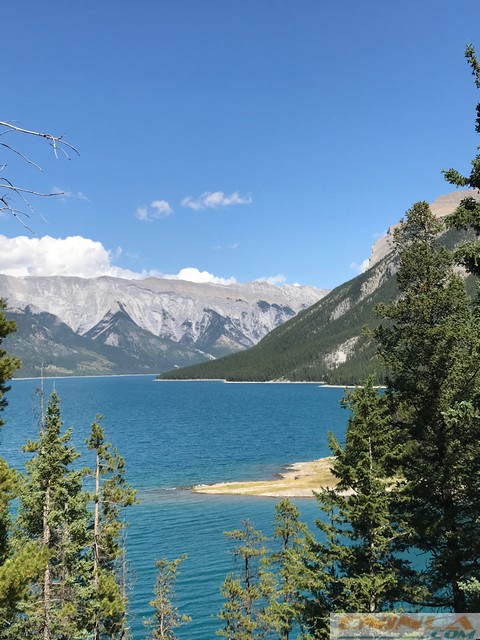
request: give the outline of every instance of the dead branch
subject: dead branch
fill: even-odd
[[[23,187],[15,184],[5,177],[0,176],[0,186],[5,192],[0,194],[0,213],[7,211],[26,229],[33,233],[35,232],[25,223],[24,218],[30,219],[30,215],[24,208],[43,217],[38,210],[33,207],[26,196],[46,197],[61,196],[63,192],[46,193]],[[15,134],[22,134],[37,137],[48,140],[53,149],[54,154],[57,159],[60,151],[67,159],[71,159],[69,152],[79,155],[78,150],[64,139],[64,134],[57,136],[23,128],[6,121],[0,121],[0,138],[8,133]],[[42,167],[16,147],[1,140],[0,146],[16,155],[29,164],[42,171]],[[21,199],[21,208],[17,207],[14,201],[15,198]],[[5,170],[6,164],[0,165],[0,171]]]

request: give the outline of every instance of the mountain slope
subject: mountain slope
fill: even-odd
[[[257,282],[239,285],[198,284],[164,279],[128,280],[106,277],[87,279],[72,277],[17,277],[0,275],[0,298],[6,299],[8,307],[17,319],[19,330],[7,343],[7,347],[22,359],[23,366],[18,375],[38,375],[42,361],[52,363],[45,369],[48,375],[70,375],[122,373],[156,373],[221,356],[253,346],[271,330],[320,298],[326,292],[312,287],[276,286]]]
[[[365,325],[372,328],[380,322],[373,311],[378,302],[388,302],[398,295],[395,273],[397,265],[388,240],[381,239],[374,248],[371,265],[367,271],[335,289],[311,307],[269,334],[252,349],[214,361],[161,375],[159,379],[189,379],[216,378],[234,381],[267,381],[271,380],[320,381],[332,384],[347,384],[359,382],[368,374],[373,374],[379,382],[383,379],[383,373],[375,355],[375,346],[364,331]],[[431,207],[440,216],[452,212],[466,192],[457,192],[436,202],[443,206]],[[450,247],[465,239],[466,235],[450,230],[442,236],[442,242]]]
[[[169,345],[168,342],[145,332],[146,336],[141,335],[141,330],[131,326],[134,348],[126,349],[103,340],[93,340],[86,336],[80,336],[54,315],[44,312],[39,312],[28,305],[24,310],[11,310],[5,315],[16,322],[17,331],[6,338],[4,342],[5,348],[13,354],[22,357],[22,367],[17,375],[34,377],[39,376],[43,365],[45,376],[80,375],[98,375],[155,373],[166,369],[205,360],[204,354],[175,344]]]
[[[233,381],[266,380],[321,381],[332,383],[348,383],[355,368],[361,369],[380,370],[373,359],[374,350],[368,339],[362,335],[362,327],[367,324],[371,326],[378,322],[372,310],[376,303],[390,298],[396,294],[396,281],[392,276],[394,269],[393,259],[389,255],[365,273],[338,287],[317,303],[270,333],[253,348],[224,358],[160,375],[161,379],[219,378]]]

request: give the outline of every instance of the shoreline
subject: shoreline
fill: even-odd
[[[362,386],[353,384],[336,385],[324,383],[317,381],[298,381],[280,380],[258,381],[234,381],[218,378],[208,378],[202,379],[198,378],[188,379],[160,379],[156,378],[154,382],[217,382],[225,384],[262,384],[269,385],[274,384],[297,385],[315,385],[320,388],[324,388],[353,389]],[[373,388],[385,388],[383,385],[377,385]]]
[[[10,382],[16,381],[37,380],[41,380],[68,379],[98,378],[106,378],[129,377],[145,377],[156,376],[159,374],[94,374],[80,375],[46,376],[14,377],[10,379]]]
[[[271,480],[246,481],[240,482],[229,482],[197,485],[192,488],[192,492],[196,493],[216,495],[237,495],[279,498],[292,497],[313,498],[315,492],[325,488],[332,488],[336,486],[338,480],[331,474],[331,467],[332,457],[325,457],[313,461],[292,463],[286,466],[283,471],[279,474],[280,478]]]
[[[126,374],[101,374],[69,375],[41,376],[12,377],[10,381],[46,380],[65,379],[104,378],[135,377],[150,377],[155,376],[152,382],[219,382],[225,384],[262,384],[269,385],[274,384],[297,385],[315,385],[320,388],[339,389],[353,389],[363,386],[352,384],[336,385],[323,383],[320,381],[301,381],[279,380],[257,381],[234,381],[218,378],[209,378],[201,379],[197,378],[189,379],[158,379],[158,373],[128,373]],[[381,389],[387,388],[383,385],[376,385],[372,388]]]

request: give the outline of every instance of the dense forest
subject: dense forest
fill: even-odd
[[[480,288],[472,302],[460,266],[476,281],[480,275],[480,204],[468,196],[446,221],[434,218],[426,201],[413,204],[395,233],[396,289],[389,301],[377,305],[371,335],[378,360],[385,373],[387,389],[379,395],[372,376],[343,397],[349,418],[344,445],[330,437],[337,487],[318,492],[318,531],[310,531],[299,520],[295,505],[284,499],[277,505],[275,536],[270,541],[248,521],[229,533],[238,562],[220,587],[225,602],[218,615],[218,635],[233,640],[327,638],[330,612],[381,612],[402,606],[414,611],[427,609],[475,613],[480,603],[480,301]],[[124,541],[124,511],[136,501],[134,489],[126,483],[123,459],[105,439],[100,417],[93,424],[86,446],[94,455],[95,463],[90,469],[79,466],[80,453],[71,444],[71,430],[63,431],[58,397],[54,392],[42,414],[37,439],[24,445],[30,457],[22,474],[0,460],[0,626],[2,638],[57,640],[87,638],[95,640],[129,638]],[[157,560],[158,577],[151,603],[150,638],[174,639],[178,625],[188,624],[188,612],[178,612],[174,598],[175,581],[182,557]],[[450,169],[444,175],[451,184],[480,189],[480,157],[475,157],[468,177]],[[0,402],[5,406],[8,381],[20,363],[2,349],[0,353]],[[471,231],[471,236],[452,251],[441,239],[445,227]],[[471,46],[465,52],[479,89],[480,67]],[[15,327],[1,315],[0,338],[5,338]],[[420,552],[425,561],[422,567],[410,560]],[[480,134],[480,108],[478,104],[476,130]]]

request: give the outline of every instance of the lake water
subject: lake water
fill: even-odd
[[[179,608],[193,620],[177,632],[184,640],[212,640],[220,625],[215,617],[222,604],[219,588],[226,574],[234,568],[224,531],[238,528],[242,520],[250,519],[255,527],[271,534],[276,501],[272,499],[193,494],[189,489],[192,485],[222,481],[272,478],[291,462],[309,460],[328,455],[327,434],[331,430],[342,440],[348,415],[339,405],[344,390],[318,387],[312,384],[227,384],[220,382],[155,382],[153,376],[45,380],[45,396],[55,387],[60,396],[65,427],[74,427],[74,443],[81,448],[96,414],[102,414],[107,440],[114,444],[126,461],[128,481],[138,490],[140,505],[128,510],[127,552],[131,568],[131,626],[135,640],[146,637],[143,621],[151,612],[148,603],[153,596],[155,559],[165,556],[172,558],[186,552],[189,557],[182,565],[177,587]],[[38,380],[15,380],[8,395],[9,405],[3,415],[7,423],[0,433],[0,453],[14,466],[22,469],[25,455],[19,451],[28,438],[37,438],[39,412]],[[311,524],[318,513],[314,499],[295,500],[305,521]],[[90,462],[86,451],[84,463]]]

